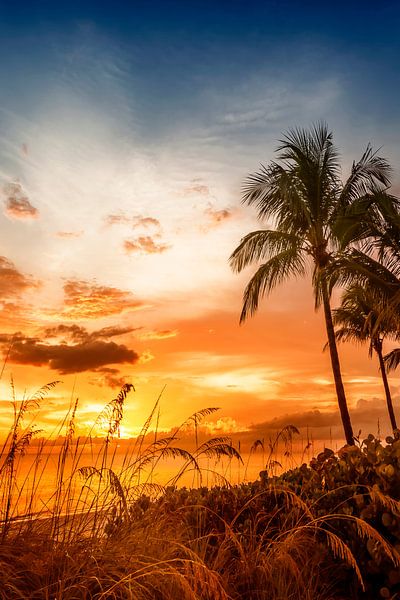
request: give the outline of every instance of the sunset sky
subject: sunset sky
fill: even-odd
[[[292,281],[264,301],[258,315],[239,327],[242,292],[252,270],[237,276],[230,271],[227,259],[244,234],[258,227],[253,210],[241,205],[241,185],[246,175],[271,160],[281,134],[292,126],[308,126],[322,118],[332,129],[341,152],[344,177],[370,141],[394,166],[394,193],[400,193],[399,101],[400,11],[398,1],[333,3],[334,11],[319,2],[253,1],[139,1],[123,2],[0,2],[0,151],[1,236],[0,241],[0,343],[6,362],[0,385],[0,435],[10,423],[11,375],[19,398],[52,380],[62,381],[43,403],[36,420],[49,434],[69,409],[71,398],[80,397],[79,426],[84,432],[106,401],[110,401],[124,382],[132,382],[137,390],[128,399],[123,435],[135,435],[162,389],[161,423],[169,429],[199,408],[220,406],[209,430],[238,431],[249,427],[255,434],[288,422],[315,427],[316,438],[332,426],[336,436],[341,435],[328,354],[321,352],[326,341],[321,313],[314,313],[310,279]],[[388,429],[379,374],[366,349],[340,346],[344,379],[355,430]],[[400,372],[391,377],[397,413],[400,418]]]

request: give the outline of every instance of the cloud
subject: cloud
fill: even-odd
[[[111,326],[90,332],[84,327],[73,324],[74,325],[59,324],[58,326],[45,328],[43,332],[46,338],[59,338],[76,342],[81,342],[99,339],[100,338],[106,338],[108,339],[129,333],[140,328],[125,327]]]
[[[218,209],[214,208],[210,203],[209,206],[205,209],[204,214],[208,217],[211,224],[215,226],[233,217],[233,211],[229,209]]]
[[[24,220],[29,219],[36,219],[39,215],[38,209],[33,206],[26,195],[25,195],[21,184],[13,182],[5,185],[3,189],[3,193],[6,197],[5,202],[5,214],[11,218]]]
[[[136,227],[143,227],[147,228],[152,227],[160,228],[160,222],[156,219],[152,217],[145,217],[139,216],[134,218],[133,226]]]
[[[258,427],[264,427],[269,430],[279,430],[289,424],[296,426],[298,428],[322,428],[338,426],[341,423],[339,413],[338,411],[323,412],[317,409],[301,412],[282,415],[264,423],[258,425]]]
[[[128,225],[132,223],[132,218],[124,214],[109,214],[105,219],[107,225],[115,225],[128,224]]]
[[[84,232],[85,231],[82,230],[78,231],[60,231],[56,233],[56,237],[63,239],[67,239],[78,238],[82,236]]]
[[[255,439],[273,434],[290,424],[296,426],[303,434],[308,430],[315,439],[323,440],[344,438],[341,420],[338,409],[334,409],[323,411],[315,409],[285,414],[270,420],[249,426],[249,436]],[[354,407],[349,408],[355,436],[361,430],[361,437],[365,437],[370,433],[376,434],[380,428],[385,434],[390,433],[390,424],[385,401],[379,397],[371,400],[359,399]]]
[[[90,334],[93,337],[111,338],[129,333],[136,330],[141,329],[141,327],[134,328],[130,327],[108,326],[110,327],[105,327],[95,331]]]
[[[166,330],[156,330],[148,331],[143,333],[138,336],[141,340],[160,340],[175,337],[179,334],[178,330],[164,329]]]
[[[208,186],[200,183],[196,183],[195,181],[190,185],[186,187],[185,187],[181,193],[181,195],[187,196],[188,195],[193,195],[210,196],[210,190]]]
[[[141,227],[146,229],[151,228],[161,229],[161,225],[158,219],[154,218],[154,217],[138,215],[130,217],[124,213],[120,213],[118,214],[111,214],[106,217],[105,220],[108,225],[129,225],[133,228],[141,228]]]
[[[133,350],[122,344],[117,344],[112,341],[105,341],[101,339],[91,339],[71,344],[63,343],[50,344],[36,337],[30,337],[19,334],[12,336],[2,334],[0,338],[0,342],[8,348],[11,343],[9,351],[8,360],[13,363],[37,366],[44,366],[57,371],[61,374],[67,374],[92,370],[111,364],[136,363],[139,359],[139,355]]]
[[[74,319],[93,319],[118,314],[128,310],[135,310],[143,308],[144,304],[139,300],[130,292],[113,287],[103,286],[83,280],[68,280],[64,285],[64,309],[62,312],[62,317]]]
[[[15,265],[4,256],[0,256],[0,297],[7,297],[16,296],[30,288],[36,287],[40,286],[38,282],[30,277],[26,276],[16,269]]]
[[[92,379],[90,383],[97,386],[114,388],[120,388],[126,383],[128,378],[125,376],[120,375],[119,369],[108,367],[103,367],[93,371],[100,376],[96,376]]]
[[[127,253],[134,253],[155,254],[162,253],[169,249],[171,246],[167,244],[160,243],[156,243],[151,236],[141,236],[133,240],[124,240],[124,248]]]
[[[145,350],[141,355],[139,359],[139,364],[144,364],[153,360],[155,357],[150,350]]]

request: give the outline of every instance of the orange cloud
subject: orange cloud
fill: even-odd
[[[147,363],[151,361],[155,358],[151,351],[149,350],[145,350],[141,355],[139,359],[139,364],[143,364]]]
[[[152,217],[145,217],[139,216],[134,218],[134,227],[138,227],[142,226],[146,228],[151,227],[161,228],[160,227],[160,222],[156,219]]]
[[[169,249],[172,246],[165,244],[160,244],[156,243],[152,237],[148,236],[141,236],[133,240],[124,240],[124,248],[127,253],[131,253],[138,252],[147,254],[151,254],[162,253]]]
[[[17,270],[13,263],[3,256],[0,256],[0,297],[7,297],[16,296],[30,288],[34,287],[38,287],[39,283],[31,278],[23,274]]]
[[[78,238],[82,236],[84,232],[82,230],[79,231],[73,232],[64,231],[60,231],[55,234],[57,238],[65,239]]]
[[[145,306],[141,301],[136,299],[131,292],[112,287],[98,285],[87,281],[77,280],[68,280],[64,286],[64,292],[65,296],[64,303],[65,307],[61,314],[66,318],[75,319],[93,319],[118,314],[128,310],[136,310]]]
[[[164,329],[166,330],[154,330],[142,333],[138,336],[142,340],[160,340],[175,337],[179,334],[178,330]]]
[[[107,216],[105,220],[108,225],[122,225],[120,224],[130,225],[134,228],[142,227],[147,228],[156,227],[154,228],[160,229],[161,227],[159,220],[153,217],[147,216],[138,215],[131,217],[123,213],[118,214],[111,214]]]
[[[210,204],[204,212],[209,219],[213,225],[217,225],[229,219],[233,216],[233,212],[228,209],[216,209]]]
[[[22,186],[18,183],[10,183],[3,187],[3,192],[6,197],[5,204],[5,214],[10,217],[16,219],[36,219],[39,215],[39,211],[30,202],[28,198],[24,193]]]
[[[197,183],[193,183],[192,185],[188,186],[183,190],[182,195],[195,195],[210,196],[210,191],[208,186],[203,184]]]
[[[132,219],[126,215],[124,214],[109,214],[105,219],[107,225],[108,225],[131,224]]]

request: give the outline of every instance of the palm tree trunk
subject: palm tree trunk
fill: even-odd
[[[322,282],[322,292],[325,320],[332,368],[335,384],[338,403],[347,445],[354,445],[354,436],[349,413],[342,379],[339,359],[336,342],[335,334],[331,312],[329,296],[326,282]]]
[[[391,424],[393,431],[397,429],[396,419],[395,417],[391,395],[387,377],[381,346],[374,349],[378,355],[379,361],[381,374],[385,391],[387,405]]]

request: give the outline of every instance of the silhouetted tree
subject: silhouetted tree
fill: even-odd
[[[353,164],[350,176],[344,184],[341,180],[338,153],[332,141],[332,135],[325,124],[318,124],[309,130],[297,129],[291,130],[285,135],[278,148],[278,160],[248,176],[244,186],[243,202],[256,207],[259,220],[264,223],[268,218],[273,220],[274,228],[255,231],[245,236],[230,257],[230,263],[234,271],[239,272],[252,263],[261,263],[245,289],[240,323],[256,311],[261,297],[271,292],[276,286],[292,276],[305,276],[308,265],[312,265],[312,277],[316,307],[323,305],[330,355],[338,403],[347,444],[354,444],[353,432],[343,384],[330,305],[330,284],[327,267],[333,264],[339,252],[357,236],[361,238],[363,234],[357,230],[345,241],[345,229],[341,220],[355,202],[366,196],[375,197],[378,192],[389,185],[390,168],[386,160],[376,155],[369,145],[359,161]]]
[[[339,327],[335,333],[337,341],[354,341],[360,343],[369,343],[369,354],[371,358],[374,351],[377,355],[385,392],[390,421],[393,430],[397,429],[396,420],[383,357],[383,341],[385,337],[389,336],[395,339],[400,339],[400,332],[396,320],[388,316],[381,318],[384,308],[383,303],[378,301],[376,293],[370,289],[357,285],[353,285],[343,294],[341,306],[333,312],[334,324]]]

